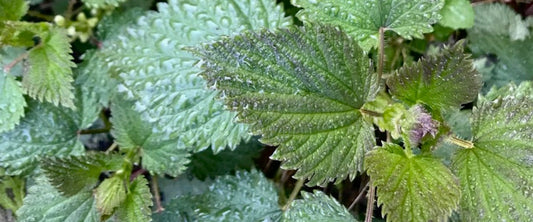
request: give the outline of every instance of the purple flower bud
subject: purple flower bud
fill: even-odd
[[[409,128],[409,136],[413,147],[419,144],[423,137],[429,134],[434,137],[435,137],[438,131],[439,122],[432,119],[431,115],[420,105],[416,105],[409,110],[415,116],[415,120]]]

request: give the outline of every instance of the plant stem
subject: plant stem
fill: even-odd
[[[14,60],[5,66],[4,65],[3,69],[5,73],[9,73],[12,68],[17,64],[26,58],[27,58],[28,54],[26,51],[25,53],[24,53],[20,55]]]
[[[78,131],[78,134],[82,135],[89,134],[93,134],[106,133],[110,131],[110,129],[106,128],[102,128],[98,129],[90,129],[82,130]]]
[[[369,183],[370,184],[370,188],[368,194],[367,206],[365,218],[365,222],[372,222],[373,213],[374,207],[375,191],[375,187],[371,184],[371,180]]]
[[[107,154],[108,154],[114,150],[118,147],[118,145],[116,142],[112,144],[105,152]]]
[[[367,188],[368,188],[370,183],[368,182],[360,192],[356,198],[355,198],[351,204],[348,209],[349,212],[355,205],[363,196],[363,193],[364,195]]]
[[[26,13],[29,15],[33,17],[42,19],[49,22],[53,21],[54,17],[52,16],[43,14],[37,11],[30,10]]]
[[[383,117],[383,113],[378,112],[374,111],[361,108],[361,109],[358,110],[362,113],[362,114],[374,117]]]
[[[283,211],[287,210],[292,202],[296,197],[303,185],[305,181],[305,179],[299,179],[295,185],[294,189],[293,189],[287,202],[283,207],[282,209]]]
[[[161,212],[165,210],[162,205],[161,200],[160,194],[159,191],[157,179],[157,175],[153,175],[152,178],[151,182],[152,188],[152,192],[154,193],[154,197],[156,206],[155,212],[157,213]]]
[[[378,70],[377,68],[378,74],[378,81],[381,81],[382,75],[383,77],[384,58],[384,45],[385,47],[384,38],[384,33],[386,30],[386,28],[384,27],[380,27],[379,31],[379,35],[378,62]]]
[[[452,135],[447,138],[447,140],[451,143],[457,145],[463,148],[468,149],[474,148],[474,143],[470,141],[464,140],[455,136]]]

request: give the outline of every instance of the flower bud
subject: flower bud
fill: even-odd
[[[54,18],[54,22],[59,26],[61,27],[65,26],[65,19],[64,17],[60,15],[56,15]]]

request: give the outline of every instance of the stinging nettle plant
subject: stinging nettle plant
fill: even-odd
[[[503,4],[482,4],[473,8],[467,0],[291,0],[291,4],[299,8],[296,16],[303,25],[293,24],[293,18],[286,16],[282,5],[270,0],[174,0],[156,4],[156,11],[150,10],[151,2],[116,0],[83,0],[80,7],[94,10],[94,18],[76,17],[72,6],[53,23],[20,21],[36,1],[0,0],[0,60],[3,68],[0,77],[0,206],[14,212],[18,221],[355,221],[353,206],[346,208],[338,200],[312,187],[342,186],[343,181],[362,180],[368,188],[365,221],[371,221],[377,205],[386,221],[502,221],[525,221],[533,217],[533,93],[531,82],[501,84],[505,80],[526,80],[528,61],[514,65],[510,49],[522,50],[530,38],[531,19],[523,20]],[[439,26],[455,29],[468,28],[468,41],[461,40],[433,50],[415,62],[407,56],[398,59],[405,41],[422,38]],[[295,171],[296,182],[289,198],[285,197],[285,184],[273,183],[253,166],[262,145],[256,142],[257,137],[262,144],[276,147],[270,159],[281,161],[281,169]],[[69,40],[94,34],[98,47],[84,52],[82,63],[74,64]],[[85,135],[103,133],[111,138],[110,146],[101,151],[89,149],[91,139]],[[495,14],[506,15],[495,27],[486,25],[487,18]],[[488,54],[496,54],[501,59],[488,67]],[[301,192],[302,199],[295,200],[304,183],[311,192]],[[506,72],[508,64],[518,77]],[[476,59],[464,50],[469,45]],[[491,45],[497,40],[509,46]],[[91,30],[97,20],[97,30]]]

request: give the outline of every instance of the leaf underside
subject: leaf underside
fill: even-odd
[[[469,55],[463,53],[462,41],[453,46],[443,49],[438,55],[426,57],[413,64],[404,66],[394,73],[392,77],[386,81],[392,95],[410,105],[419,103],[423,103],[436,110],[447,110],[460,108],[460,105],[473,101],[477,96],[482,85],[481,76],[473,67],[472,62],[469,58]]]
[[[200,60],[183,49],[217,39],[224,35],[229,35],[251,29],[284,27],[290,24],[290,18],[285,18],[281,7],[271,0],[203,0],[199,1],[185,0],[170,0],[168,4],[158,3],[158,12],[150,12],[139,19],[137,24],[129,29],[115,41],[110,42],[104,48],[107,62],[112,73],[118,75],[122,81],[118,89],[136,101],[135,109],[142,114],[142,119],[154,124],[154,131],[164,132],[170,138],[180,137],[180,144],[187,147],[194,147],[197,152],[210,146],[216,152],[229,147],[233,149],[242,139],[249,140],[248,127],[243,124],[234,123],[235,113],[224,111],[222,103],[214,99],[217,93],[206,88],[204,80],[197,75],[200,70],[193,64]]]
[[[144,177],[140,176],[131,182],[128,193],[124,202],[117,210],[116,217],[118,221],[141,222],[151,221],[151,215],[152,211],[150,207],[152,206],[152,196],[148,185],[148,181]]]
[[[361,47],[366,51],[378,45],[378,41],[379,29],[382,27],[395,32],[406,39],[417,38],[423,38],[422,34],[433,31],[431,24],[436,23],[440,17],[439,11],[444,6],[444,0],[353,0],[349,1],[345,0],[319,0],[314,1],[306,0],[290,0],[293,5],[305,8],[297,13],[297,17],[306,22],[315,22],[329,24],[340,27],[359,42]]]
[[[252,172],[241,171],[237,172],[235,176],[225,176],[217,178],[205,193],[196,195],[187,195],[181,196],[171,201],[169,205],[165,206],[166,210],[162,213],[154,214],[153,218],[155,222],[192,221],[260,221],[278,221],[281,215],[281,211],[278,205],[278,199],[276,190],[273,184],[266,179],[261,172],[252,169]]]
[[[338,222],[356,221],[347,209],[336,201],[335,199],[319,191],[315,191],[314,193],[301,192],[303,199],[296,200],[292,202],[290,208],[286,211],[284,213],[281,221],[294,222],[319,222],[323,221]]]
[[[441,161],[430,156],[422,156],[408,157],[399,145],[387,143],[383,148],[379,148],[370,152],[365,159],[365,167],[373,185],[377,187],[378,205],[382,205],[382,214],[387,216],[387,221],[437,221],[451,215],[452,211],[456,209],[458,205],[460,196],[460,189],[455,178],[447,167],[442,164]]]
[[[283,169],[299,169],[295,178],[310,178],[309,185],[323,184],[336,179],[340,181],[349,175],[353,179],[358,171],[362,170],[362,160],[365,153],[374,146],[373,128],[371,124],[364,121],[358,109],[366,102],[374,97],[378,89],[376,78],[369,70],[369,62],[367,57],[354,41],[341,31],[331,27],[312,27],[283,29],[276,32],[264,31],[257,33],[248,33],[209,45],[200,52],[204,58],[205,77],[209,85],[221,91],[228,107],[238,112],[239,119],[251,125],[255,134],[262,135],[261,142],[272,145],[280,145],[271,158],[284,161]]]
[[[441,25],[455,29],[462,29],[471,28],[474,24],[474,11],[470,1],[468,0],[445,0],[445,4],[440,12],[442,16],[441,20],[439,22]]]
[[[533,218],[533,130],[533,100],[529,97],[515,96],[512,91],[496,101],[481,99],[473,112],[473,120],[472,125],[474,148],[460,150],[455,154],[452,165],[462,184],[461,215],[464,221],[520,221]]]

